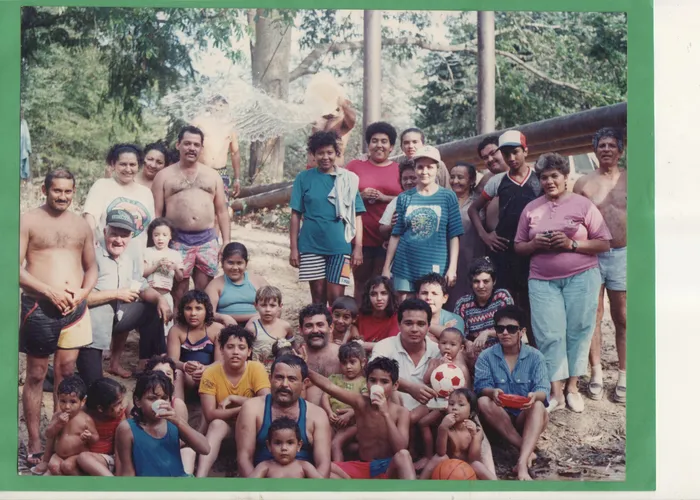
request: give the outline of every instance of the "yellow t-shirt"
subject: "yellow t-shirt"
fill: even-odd
[[[365,377],[359,376],[354,379],[349,381],[345,380],[343,374],[332,374],[327,378],[335,385],[348,391],[358,393],[364,395],[368,394]],[[336,399],[331,397],[329,400],[333,412],[337,412],[340,408],[348,408],[350,406]]]
[[[217,405],[227,397],[231,395],[240,396],[250,398],[254,397],[258,391],[266,388],[270,388],[270,383],[269,378],[264,366],[260,362],[254,361],[247,361],[245,370],[237,385],[234,386],[226,377],[222,364],[219,362],[214,363],[205,370],[202,376],[199,389],[200,394],[214,395],[216,399]]]

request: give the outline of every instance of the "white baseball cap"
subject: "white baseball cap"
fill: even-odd
[[[505,147],[518,147],[527,148],[525,135],[519,131],[515,130],[510,130],[503,133],[499,138],[498,149]]]
[[[426,145],[421,148],[413,155],[412,159],[415,161],[421,158],[428,158],[433,160],[436,162],[441,162],[441,157],[440,153],[438,149],[430,145]]]

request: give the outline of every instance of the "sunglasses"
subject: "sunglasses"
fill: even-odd
[[[512,335],[517,333],[521,328],[519,326],[515,325],[495,325],[494,328],[497,334],[505,334],[503,333],[507,331],[507,333]]]

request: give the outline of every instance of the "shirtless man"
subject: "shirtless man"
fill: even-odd
[[[591,344],[589,359],[591,367],[591,377],[588,389],[590,397],[595,400],[601,399],[604,391],[601,363],[601,325],[604,309],[604,296],[606,288],[610,304],[610,311],[615,328],[618,359],[618,378],[613,398],[617,402],[626,402],[626,295],[627,193],[627,171],[619,167],[618,163],[624,149],[624,140],[620,131],[610,128],[603,128],[596,133],[593,140],[594,150],[599,162],[599,169],[579,179],[574,186],[573,191],[590,199],[599,209],[613,237],[610,251],[599,255],[599,267],[603,281],[601,288],[597,316],[596,326]]]
[[[98,279],[93,234],[84,218],[68,210],[73,198],[75,186],[74,176],[66,170],[54,170],[46,176],[42,189],[47,201],[44,205],[23,215],[20,220],[20,286],[22,290],[21,305],[20,349],[27,354],[26,378],[22,396],[23,412],[28,431],[27,462],[36,466],[41,459],[40,424],[43,384],[48,368],[49,355],[54,354],[54,403],[57,399],[55,391],[62,379],[73,374],[80,347],[92,343],[92,332],[86,299]]]
[[[340,153],[337,158],[336,165],[341,167],[345,165],[344,158],[344,154],[349,138],[349,134],[356,124],[356,112],[351,106],[350,101],[342,97],[338,97],[338,106],[334,112],[323,116],[312,125],[312,134],[321,131],[335,131],[339,138],[338,145],[340,149]],[[307,169],[316,168],[316,162],[313,154],[307,151]]]
[[[479,156],[484,162],[488,171],[484,174],[476,187],[477,192],[481,192],[490,178],[497,174],[508,170],[508,166],[505,162],[501,152],[498,148],[498,136],[494,135],[487,137],[478,144],[477,148],[477,152]],[[486,229],[489,231],[494,231],[498,223],[498,214],[499,210],[498,197],[494,197],[488,204],[486,208]]]
[[[311,370],[318,372],[325,376],[341,372],[339,358],[339,346],[330,340],[332,319],[329,309],[320,304],[312,304],[303,308],[299,314],[300,331],[305,343],[305,349],[308,354],[306,360]],[[306,397],[309,401],[320,406],[323,394],[322,390],[315,386],[307,387]]]
[[[238,472],[241,477],[249,477],[258,464],[273,458],[266,444],[269,428],[273,421],[282,417],[288,417],[297,422],[301,432],[302,447],[296,456],[296,460],[305,460],[313,463],[320,474],[325,478],[329,478],[331,463],[331,430],[327,415],[322,408],[301,398],[303,387],[309,383],[307,365],[300,357],[293,355],[282,355],[272,363],[270,376],[271,394],[253,398],[243,404],[236,423],[235,438],[237,445]]]
[[[369,396],[349,391],[335,385],[327,378],[312,370],[308,371],[311,381],[333,397],[351,406],[355,412],[360,461],[334,462],[332,466],[332,477],[348,479],[392,478],[397,479],[415,479],[415,472],[411,456],[407,449],[409,442],[410,417],[407,409],[391,401],[391,394],[398,389],[399,365],[395,360],[385,357],[376,357],[367,366],[365,371]]]
[[[207,138],[207,144],[202,149],[199,158],[199,162],[216,170],[223,180],[227,198],[231,196],[235,198],[240,192],[240,163],[241,163],[238,138],[235,132],[230,129],[230,123],[221,118],[228,109],[228,102],[223,96],[216,96],[211,100],[212,112],[199,116],[193,120],[192,124],[200,129]],[[227,162],[229,153],[234,174],[233,184],[231,187],[231,180],[226,171]]]
[[[223,181],[216,171],[198,161],[204,142],[204,134],[197,127],[187,126],[180,131],[176,146],[180,154],[180,161],[160,171],[155,177],[152,189],[154,197],[156,217],[167,216],[178,231],[171,246],[180,252],[184,263],[183,280],[176,282],[172,292],[174,304],[177,304],[189,287],[189,278],[193,277],[195,288],[203,291],[217,273],[221,248],[230,242],[230,219],[226,201]],[[218,244],[215,226],[217,221],[222,235],[222,245]]]

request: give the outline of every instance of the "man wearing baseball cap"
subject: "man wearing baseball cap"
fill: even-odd
[[[527,204],[542,194],[542,189],[533,169],[526,161],[528,151],[525,135],[516,130],[508,130],[499,136],[498,149],[508,167],[507,171],[493,176],[485,185],[480,197],[476,199],[468,209],[468,214],[481,239],[490,250],[490,255],[496,266],[498,287],[509,289],[517,305],[524,309],[527,315],[527,329],[528,341],[534,345],[534,339],[529,323],[529,301],[528,292],[529,258],[515,253],[514,240],[521,213]],[[478,213],[495,197],[499,197],[499,219],[495,231],[489,232],[485,229]]]
[[[93,331],[93,343],[81,349],[77,364],[80,375],[88,386],[98,378],[102,377],[102,352],[111,348],[112,354],[108,372],[126,379],[132,375],[119,364],[129,332],[135,329],[139,331],[139,368],[143,368],[149,357],[166,352],[164,326],[173,314],[163,295],[149,287],[142,275],[140,263],[133,262],[126,250],[137,227],[132,215],[124,209],[114,209],[107,213],[103,241],[95,250],[98,267],[98,279],[93,291],[87,296]]]

